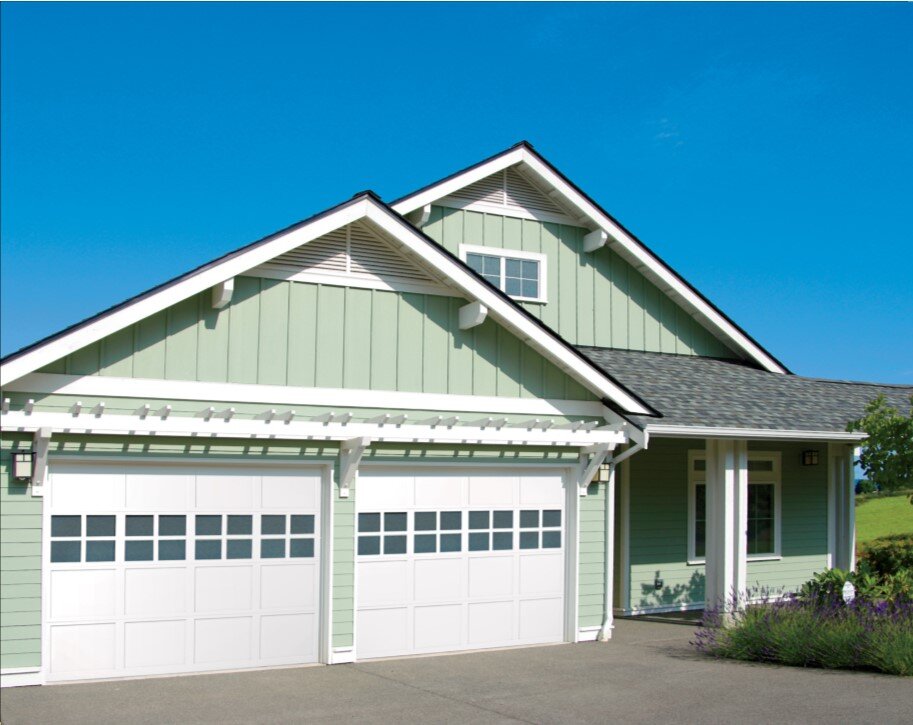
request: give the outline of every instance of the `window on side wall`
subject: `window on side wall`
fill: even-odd
[[[750,453],[748,463],[747,555],[749,560],[775,558],[780,557],[780,459],[778,453]],[[703,453],[691,452],[689,458],[688,537],[688,562],[692,564],[704,564],[706,555],[707,530],[706,461]]]
[[[493,285],[516,300],[545,303],[547,299],[545,286],[546,274],[546,256],[538,253],[503,250],[470,245],[460,245],[460,256],[467,265]]]

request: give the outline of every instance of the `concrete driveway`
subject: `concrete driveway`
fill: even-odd
[[[910,723],[913,710],[913,680],[872,674],[798,669],[718,661],[693,654],[687,643],[694,629],[688,625],[617,621],[615,640],[609,644],[562,645],[459,655],[380,661],[362,664],[9,689],[3,691],[0,713],[3,725],[87,723],[218,723],[365,722],[369,723],[626,722],[749,723],[753,722]]]

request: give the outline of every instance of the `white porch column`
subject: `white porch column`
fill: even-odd
[[[845,570],[855,569],[855,482],[853,448],[845,444],[831,443],[828,447],[829,489],[829,542],[831,546],[830,554],[831,566]]]
[[[746,588],[747,550],[747,504],[748,492],[747,441],[741,440],[706,439],[706,524],[705,607],[731,609],[734,597],[744,595]]]

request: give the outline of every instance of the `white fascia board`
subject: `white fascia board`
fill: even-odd
[[[547,183],[559,190],[573,206],[581,210],[582,214],[594,221],[595,225],[606,232],[626,250],[637,262],[637,266],[649,271],[668,291],[673,293],[679,300],[700,314],[735,345],[770,372],[785,373],[785,369],[698,295],[671,270],[607,216],[574,189],[535,155],[524,149],[520,149],[522,160]]]
[[[344,441],[364,437],[374,442],[441,443],[461,445],[524,445],[581,447],[595,445],[613,446],[622,444],[627,438],[623,432],[609,428],[596,428],[585,430],[506,427],[499,428],[474,425],[428,425],[385,423],[355,423],[300,421],[277,418],[270,420],[249,420],[169,416],[165,418],[152,415],[142,416],[111,415],[74,417],[67,413],[60,413],[12,411],[2,415],[2,430],[8,432],[33,432],[41,428],[49,428],[53,433],[109,435],[192,437],[196,439],[233,438],[237,439],[278,440]]]
[[[369,408],[398,411],[415,410],[541,415],[546,416],[592,416],[595,421],[604,418],[604,407],[601,402],[557,399],[519,398],[330,388],[312,388],[288,386],[163,380],[100,376],[77,376],[47,373],[31,373],[5,387],[6,392],[67,395],[93,397],[199,401],[233,403],[259,403],[279,406],[308,405],[338,408],[340,413],[348,409]]]
[[[521,162],[544,183],[556,189],[566,203],[580,212],[580,223],[595,230],[603,230],[629,255],[635,266],[658,283],[661,289],[692,310],[737,348],[770,372],[785,373],[785,369],[688,286],[670,269],[544,163],[536,155],[525,148],[517,148],[467,172],[401,201],[391,208],[402,215],[448,196],[460,189],[505,168]]]
[[[364,217],[368,205],[366,199],[362,199],[292,230],[201,272],[102,317],[4,364],[0,370],[0,385],[4,386],[21,377],[181,301],[243,273],[301,245]]]
[[[673,438],[711,438],[765,440],[800,440],[833,441],[851,442],[864,440],[868,435],[860,432],[794,430],[790,429],[760,429],[721,427],[704,427],[676,425],[648,424],[645,431],[650,437]]]
[[[405,249],[422,258],[431,268],[452,281],[454,285],[470,299],[481,303],[489,309],[491,316],[548,359],[600,397],[611,399],[623,410],[633,414],[648,415],[653,414],[643,404],[589,363],[565,347],[565,343],[527,317],[523,312],[467,271],[437,246],[428,244],[426,239],[406,222],[393,217],[383,208],[373,203],[368,205],[367,215],[370,220],[403,245]]]

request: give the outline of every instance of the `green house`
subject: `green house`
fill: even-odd
[[[853,567],[853,450],[864,437],[845,428],[879,392],[901,407],[913,389],[797,377],[532,148],[522,143],[390,204],[367,192],[129,300],[2,359],[2,601],[0,666],[4,685],[319,663],[545,643],[611,639],[613,616],[704,608],[741,596],[779,596],[828,566]]]

